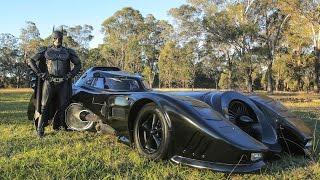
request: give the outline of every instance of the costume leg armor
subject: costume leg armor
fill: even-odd
[[[65,123],[65,110],[69,104],[69,86],[67,81],[65,81],[57,85],[56,86],[56,95],[58,102],[57,113],[53,123],[53,128],[58,130],[61,126],[62,127],[66,129],[67,127]]]
[[[46,81],[48,80],[44,81],[42,92],[41,109],[41,116],[38,123],[37,130],[38,135],[41,137],[44,135],[44,124],[48,121],[49,115],[49,105],[51,101],[52,97],[52,90],[53,90],[49,82],[50,81]]]
[[[70,86],[68,81],[64,81],[66,82],[63,82],[63,84],[61,88],[61,91],[64,92],[60,94],[59,102],[61,103],[60,106],[62,108],[58,109],[60,110],[60,116],[61,126],[65,129],[67,129],[67,126],[65,122],[65,111],[68,106],[69,106],[70,102],[70,92],[69,92],[71,87]]]

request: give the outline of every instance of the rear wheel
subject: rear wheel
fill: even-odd
[[[144,156],[148,158],[157,160],[158,159],[166,159],[169,152],[170,134],[167,123],[162,112],[160,111],[154,103],[149,103],[142,107],[142,110],[138,114],[134,126],[134,139],[135,145],[139,153]]]

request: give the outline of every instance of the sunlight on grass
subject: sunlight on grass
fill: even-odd
[[[258,172],[250,174],[229,174],[220,173],[209,170],[203,170],[175,164],[170,161],[151,161],[139,156],[137,151],[117,141],[114,136],[100,135],[90,132],[54,132],[51,127],[47,128],[45,138],[41,139],[37,138],[35,132],[32,122],[27,120],[26,112],[27,106],[30,96],[30,90],[10,90],[8,91],[0,90],[0,128],[1,132],[0,141],[0,179],[97,179],[108,178],[123,179],[214,179],[225,179],[229,177],[233,179],[320,179],[320,169],[319,162],[312,162],[302,157],[295,157],[285,156],[279,160],[269,162],[265,168]],[[316,101],[319,96],[314,96],[311,101],[305,102],[294,102],[286,101],[284,104],[294,113],[306,122],[312,128],[320,118],[320,101]],[[285,95],[279,94],[272,97],[280,96],[287,97],[304,98],[309,97],[305,95],[293,94],[295,95]],[[315,131],[316,136],[319,140],[320,134],[319,127]],[[316,153],[319,157],[319,146]]]

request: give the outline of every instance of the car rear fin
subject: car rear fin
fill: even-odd
[[[121,71],[121,69],[117,67],[108,67],[96,66],[98,67],[94,67],[93,66],[92,71],[100,70],[101,71]]]

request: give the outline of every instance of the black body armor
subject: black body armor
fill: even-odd
[[[48,48],[45,53],[44,55],[46,60],[47,60],[47,64],[46,62],[48,74],[53,76],[60,77],[64,77],[70,71],[69,52],[64,48]]]
[[[49,48],[40,48],[40,49],[31,59],[29,63],[31,69],[37,73],[46,73],[49,75],[56,77],[63,77],[67,75],[71,77],[73,77],[79,72],[81,68],[81,64],[80,60],[74,50],[67,48],[63,47],[57,48],[51,47],[47,47]],[[74,65],[74,67],[71,72],[70,64],[70,60]]]
[[[37,123],[37,131],[39,136],[42,137],[44,134],[44,128],[45,124],[47,124],[51,114],[56,114],[53,118],[53,129],[58,130],[62,127],[65,128],[67,127],[65,123],[64,116],[64,112],[66,108],[70,103],[70,99],[72,90],[71,79],[79,72],[81,68],[81,64],[80,60],[74,50],[60,46],[61,47],[52,47],[45,48],[40,48],[38,52],[30,59],[29,64],[31,68],[38,76],[38,81],[42,81],[42,88],[37,90],[41,91],[41,99],[36,100],[41,102],[41,115]],[[71,67],[70,62],[74,65],[73,69],[71,71]],[[54,107],[56,109],[51,109],[50,107]]]

